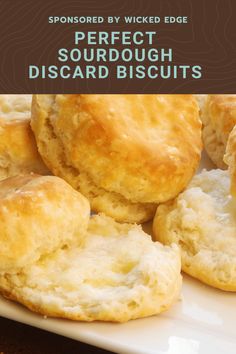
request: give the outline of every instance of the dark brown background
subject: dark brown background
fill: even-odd
[[[112,0],[108,1],[102,0],[50,0],[46,1],[24,0],[0,0],[0,93],[143,93],[236,93],[236,0],[128,0],[122,1]],[[171,79],[173,80],[149,79],[144,80],[136,79],[118,80],[112,77],[103,80],[59,79],[28,79],[28,68],[29,64],[42,65],[57,65],[57,50],[62,47],[74,47],[74,31],[97,30],[117,31],[152,30],[157,31],[159,39],[156,43],[159,47],[173,48],[174,58],[173,64],[201,65],[203,72],[202,78],[197,80]],[[48,24],[48,16],[123,16],[127,15],[138,16],[189,16],[189,24],[177,25],[158,24],[126,25],[122,21],[118,25],[100,24],[89,24],[85,25],[75,24]]]

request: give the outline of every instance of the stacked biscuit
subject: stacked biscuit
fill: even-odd
[[[20,302],[32,310],[46,315],[86,321],[100,320],[105,321],[126,321],[130,319],[156,314],[167,309],[178,297],[181,284],[179,251],[176,246],[169,247],[153,241],[139,226],[128,224],[120,224],[106,216],[98,215],[90,218],[90,208],[87,199],[60,178],[53,176],[23,175],[10,178],[0,182],[0,221],[1,232],[0,247],[0,291],[6,297]]]
[[[35,95],[30,109],[31,96],[0,96],[1,122],[0,160],[1,164],[0,202],[0,291],[4,296],[20,302],[32,310],[45,315],[88,321],[122,321],[153,315],[168,309],[179,296],[181,285],[181,258],[183,270],[209,284],[227,290],[235,290],[235,276],[229,265],[233,266],[235,252],[233,202],[229,192],[229,177],[227,172],[217,170],[203,173],[194,177],[200,160],[202,146],[199,110],[203,118],[210,98],[198,97],[199,105],[193,95]],[[137,224],[150,220],[154,217],[154,241]],[[230,171],[234,177],[234,137],[226,159],[231,164]],[[90,208],[96,215],[90,217]],[[226,230],[226,237],[222,236],[222,230]]]

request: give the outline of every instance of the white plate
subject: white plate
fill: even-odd
[[[27,310],[22,306],[6,300],[0,297],[0,316],[8,318],[56,333],[65,336],[113,351],[117,353],[131,354],[187,354],[236,354],[236,293],[228,293],[214,289],[184,275],[183,285],[182,300],[177,303],[168,311],[161,315],[129,322],[125,324],[99,323],[82,323],[59,319],[54,319],[44,318]],[[204,156],[201,167],[212,168],[209,162]]]

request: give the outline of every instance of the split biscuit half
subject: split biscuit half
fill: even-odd
[[[236,291],[236,202],[230,193],[230,179],[228,171],[218,170],[205,171],[205,170],[194,177],[187,189],[174,200],[158,207],[153,226],[154,238],[166,245],[176,243],[181,248],[182,264],[183,271],[207,284],[220,289],[228,291]]]
[[[119,224],[112,219],[103,215],[94,215],[89,222],[89,205],[87,200],[64,181],[57,177],[30,176],[9,178],[0,183],[0,197],[2,202],[0,206],[0,293],[10,299],[17,301],[32,310],[43,315],[83,321],[108,321],[123,322],[133,319],[154,315],[166,310],[178,299],[182,281],[180,271],[181,266],[180,253],[177,246],[164,246],[158,242],[153,242],[150,236],[143,232],[141,226],[130,224]]]

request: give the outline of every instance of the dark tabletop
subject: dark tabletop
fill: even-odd
[[[0,316],[0,354],[76,354],[80,353],[87,354],[111,354],[113,353],[94,347],[90,346],[80,342],[76,341],[44,331],[35,328],[2,318]]]

